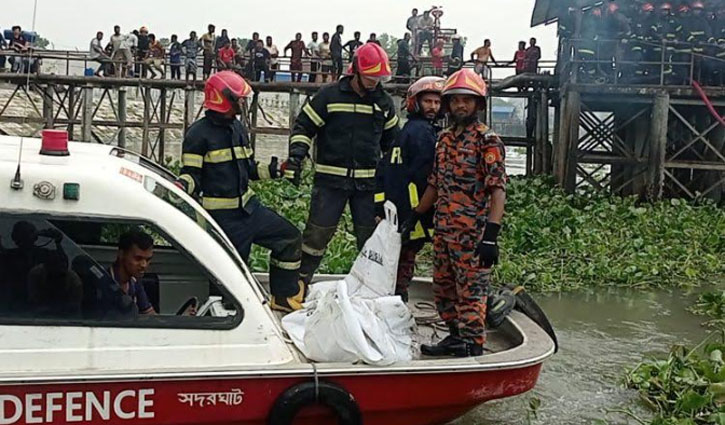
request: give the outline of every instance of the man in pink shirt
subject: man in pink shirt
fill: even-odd
[[[431,61],[434,73],[434,75],[438,76],[442,76],[443,68],[443,64],[444,50],[443,48],[444,44],[443,40],[438,40],[435,45],[431,53]]]

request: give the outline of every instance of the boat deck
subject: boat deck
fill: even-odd
[[[416,356],[413,362],[423,362],[459,363],[463,359],[430,357],[421,355],[419,348],[421,344],[435,343],[449,334],[448,330],[440,319],[434,305],[430,278],[415,278],[410,287],[409,292],[410,298],[408,305],[416,320],[417,328],[414,340]],[[510,316],[516,320],[509,320],[496,329],[488,329],[486,335],[486,342],[484,346],[484,355],[477,358],[480,362],[492,357],[500,358],[492,355],[504,353],[522,345],[526,342],[525,332],[521,329],[521,325],[538,327],[524,315],[514,311]],[[343,275],[322,275],[315,278],[314,282],[343,279]],[[256,276],[265,286],[267,282],[267,274],[260,274]],[[301,362],[310,362],[294,347]],[[281,312],[276,312],[276,317],[280,320],[285,314]]]

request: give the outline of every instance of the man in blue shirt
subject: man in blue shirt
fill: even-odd
[[[124,294],[132,298],[138,309],[139,314],[146,315],[153,315],[157,314],[150,302],[143,285],[140,280],[145,273],[153,256],[153,238],[139,229],[133,229],[121,235],[118,246],[118,251],[116,260],[109,269],[109,274],[119,285]]]

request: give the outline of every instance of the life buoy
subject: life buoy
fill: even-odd
[[[332,383],[319,381],[321,382],[307,382],[295,385],[289,388],[276,399],[268,418],[268,425],[291,425],[299,411],[304,407],[319,404],[329,407],[337,415],[339,425],[362,425],[362,417],[360,409],[354,397],[342,387]]]

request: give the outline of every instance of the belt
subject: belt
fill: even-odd
[[[376,172],[375,168],[369,169],[351,169],[321,164],[316,164],[315,169],[316,173],[333,175],[342,177],[365,178],[374,178]]]
[[[212,197],[204,196],[202,199],[202,205],[205,210],[224,210],[237,209],[246,205],[255,195],[252,189],[248,189],[242,196],[228,198],[224,197]]]

